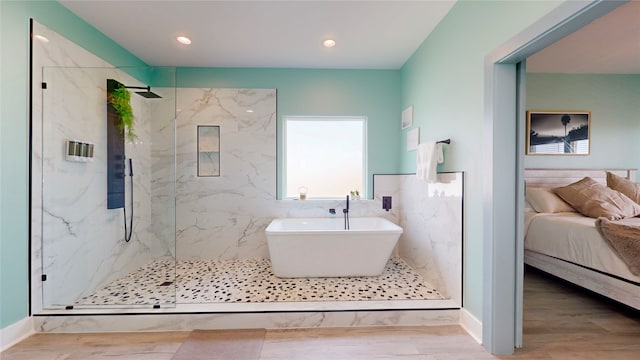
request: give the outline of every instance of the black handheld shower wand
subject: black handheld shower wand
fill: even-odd
[[[128,228],[127,225],[126,206],[123,206],[124,220],[125,242],[129,242],[131,240],[133,231],[133,202],[134,204],[133,197],[133,171],[132,158],[129,158],[129,171],[130,181],[131,199],[130,203],[131,211],[129,226]]]
[[[344,210],[343,208],[344,220],[344,228],[345,230],[349,230],[350,229],[349,212],[349,195],[346,195],[346,205]]]

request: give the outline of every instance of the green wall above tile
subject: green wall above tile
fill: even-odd
[[[590,136],[590,154],[586,156],[525,156],[525,167],[542,168],[640,168],[640,141],[640,75],[546,74],[528,73],[526,77],[526,98],[527,110],[583,110],[592,112]]]
[[[483,266],[483,226],[483,197],[484,173],[492,169],[483,169],[485,149],[490,145],[483,142],[484,124],[484,108],[485,56],[556,7],[561,1],[458,1],[436,29],[426,39],[401,70],[402,108],[413,105],[414,117],[414,127],[420,127],[420,141],[451,139],[451,145],[445,146],[444,163],[438,167],[440,171],[465,171],[465,223],[464,306],[478,319],[482,320]],[[407,152],[405,148],[407,130],[402,131],[400,140],[401,152],[401,172],[415,172],[415,151]]]

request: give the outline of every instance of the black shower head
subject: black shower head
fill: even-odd
[[[150,91],[150,87],[149,90],[141,92],[136,92],[136,94],[140,95],[146,98],[161,98],[161,96],[160,96],[155,93]]]

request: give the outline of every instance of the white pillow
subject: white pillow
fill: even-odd
[[[576,212],[576,210],[554,193],[554,190],[549,188],[536,188],[526,187],[525,198],[531,205],[534,210],[540,213],[574,212]]]

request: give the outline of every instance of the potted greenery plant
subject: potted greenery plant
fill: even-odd
[[[130,102],[130,93],[124,86],[120,86],[111,91],[108,96],[108,100],[113,106],[120,118],[120,123],[119,128],[125,131],[127,139],[132,142],[136,139],[136,136],[133,128],[134,120],[133,111]]]

